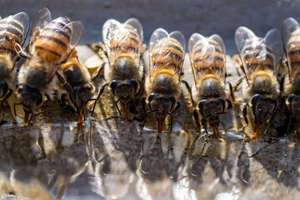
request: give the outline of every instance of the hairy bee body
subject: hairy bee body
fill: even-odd
[[[281,45],[281,37],[278,31],[275,28],[269,31],[264,38],[257,37],[251,30],[245,27],[239,27],[236,32],[236,43],[239,50],[242,63],[242,67],[244,67],[245,73],[245,80],[242,86],[242,91],[244,98],[245,105],[243,109],[244,118],[246,122],[248,136],[255,138],[259,136],[265,135],[265,133],[270,134],[274,125],[272,121],[275,117],[277,112],[280,108],[279,83],[277,77],[277,64],[282,52]]]
[[[27,113],[32,113],[37,108],[41,106],[46,96],[51,98],[52,94],[57,86],[55,75],[58,69],[68,58],[72,52],[73,47],[79,40],[82,30],[82,26],[80,22],[72,22],[66,17],[61,17],[51,20],[51,13],[47,8],[42,10],[41,24],[36,27],[30,42],[29,48],[31,56],[21,67],[18,76],[18,88],[17,93],[22,102],[23,107]]]
[[[150,68],[149,73],[146,79],[145,88],[147,96],[147,104],[151,112],[153,112],[155,116],[157,122],[157,126],[158,132],[162,132],[165,119],[168,115],[171,116],[177,109],[179,105],[179,99],[181,95],[181,85],[182,66],[184,61],[185,55],[184,47],[185,45],[184,37],[181,33],[177,31],[170,33],[170,34],[163,29],[160,28],[153,32],[150,43],[150,61],[151,65]]]
[[[109,64],[104,66],[104,77],[106,81],[106,85],[108,85],[113,95],[122,106],[122,114],[125,118],[129,118],[130,113],[136,113],[135,106],[131,104],[137,99],[142,98],[143,92],[144,67],[141,62],[143,41],[143,31],[142,26],[138,20],[133,18],[131,18],[123,23],[121,23],[113,19],[109,19],[104,23],[102,36],[106,52],[107,52]],[[101,94],[97,95],[99,99]]]
[[[217,35],[213,35],[209,37],[205,37],[195,32],[191,37],[189,41],[189,53],[191,64],[192,70],[194,74],[195,82],[195,86],[193,89],[193,96],[194,102],[197,102],[195,109],[199,111],[202,125],[206,130],[207,124],[213,129],[215,137],[219,137],[218,127],[219,125],[219,115],[225,113],[227,109],[227,102],[225,92],[225,72],[226,56],[225,49],[223,41],[221,37]],[[200,117],[196,117],[196,122],[198,124],[197,119]]]

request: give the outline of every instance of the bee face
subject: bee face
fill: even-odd
[[[177,104],[176,100],[174,96],[166,95],[162,95],[157,93],[153,93],[151,94],[150,94],[147,101],[151,111],[155,111],[157,120],[158,119],[164,119],[166,115],[170,114],[176,108]]]
[[[75,98],[75,105],[77,108],[81,108],[86,105],[87,102],[92,98],[94,94],[95,88],[92,84],[88,83],[86,83],[86,84],[73,87],[73,90]]]
[[[220,97],[218,98],[202,99],[198,104],[198,108],[200,112],[200,113],[203,117],[204,118],[208,119],[217,117],[218,115],[222,114],[226,111],[227,105],[226,101],[224,98]]]
[[[0,99],[1,99],[5,98],[9,91],[9,88],[7,83],[5,82],[7,81],[1,80],[0,81]]]
[[[139,82],[133,79],[131,80],[127,80],[121,81],[115,80],[111,81],[110,86],[111,89],[113,94],[119,98],[122,102],[127,101],[135,97],[135,96],[139,91],[140,85],[139,87]]]
[[[253,115],[254,113],[255,124],[262,124],[270,120],[274,114],[277,108],[277,100],[260,94],[257,94],[253,96],[250,102],[252,109]]]
[[[21,100],[24,107],[24,110],[31,113],[35,110],[40,107],[43,101],[43,97],[40,91],[40,90],[31,87],[27,85],[19,85],[17,90],[17,94],[20,99]]]

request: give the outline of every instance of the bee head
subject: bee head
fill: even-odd
[[[35,109],[41,106],[43,102],[43,97],[40,91],[36,88],[31,87],[27,85],[18,85],[17,92],[17,94],[21,101],[25,111],[32,113]]]
[[[0,99],[2,99],[6,97],[9,92],[9,88],[7,83],[5,82],[7,81],[1,80],[0,81]]]
[[[165,95],[156,93],[152,93],[148,96],[147,100],[150,110],[156,113],[158,119],[159,118],[164,118],[166,115],[170,114],[179,107],[179,102],[177,102],[174,96],[170,95]]]
[[[209,119],[216,118],[221,114],[225,113],[227,109],[228,109],[230,105],[227,100],[222,97],[217,97],[219,98],[213,98],[200,100],[198,104],[198,108],[203,118]]]
[[[291,94],[287,97],[286,104],[287,104],[289,109],[291,113],[294,117],[299,116],[300,112],[300,95],[292,94]]]
[[[131,80],[115,80],[111,81],[110,86],[111,89],[114,95],[120,98],[121,101],[125,101],[133,98],[139,93],[140,89],[140,82],[134,79],[129,79]]]
[[[256,94],[251,98],[250,102],[251,108],[252,106],[252,111],[254,115],[255,120],[255,124],[263,124],[271,119],[275,112],[277,108],[277,100],[266,96],[261,94]]]
[[[95,91],[95,87],[91,83],[87,83],[83,85],[75,86],[73,87],[74,97],[74,101],[76,108],[81,108],[87,104],[89,100],[93,97]]]

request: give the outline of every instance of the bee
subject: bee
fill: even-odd
[[[118,102],[120,102],[124,117],[128,119],[131,111],[132,103],[138,98],[142,96],[143,92],[144,73],[145,73],[144,67],[141,62],[143,42],[143,29],[141,24],[136,18],[130,18],[125,23],[121,23],[113,19],[109,19],[104,23],[102,37],[103,37],[104,47],[108,57],[109,64],[104,66],[104,78],[107,82],[102,87],[97,97],[97,101],[103,93],[105,87],[109,86],[113,96],[117,98],[116,102],[117,110],[121,113],[120,109],[118,107]]]
[[[240,55],[242,65],[240,66],[244,73],[245,81],[242,82],[242,90],[244,106],[243,106],[242,111],[245,123],[245,133],[248,138],[253,139],[263,136],[268,132],[280,103],[279,100],[280,90],[277,78],[277,65],[282,53],[281,35],[277,29],[273,29],[267,32],[264,38],[256,36],[254,32],[245,27],[239,27],[235,33],[235,42]]]
[[[51,12],[46,8],[41,10],[41,16],[39,22],[35,28],[29,46],[30,57],[21,67],[17,79],[18,84],[17,89],[17,93],[25,112],[25,122],[30,121],[33,111],[41,107],[45,100],[51,98],[52,87],[54,87],[55,83],[54,78],[59,67],[63,63],[68,59],[68,57],[79,40],[83,27],[81,22],[76,21],[72,22],[68,17],[61,17],[51,20]]]
[[[300,30],[299,23],[293,18],[289,18],[284,21],[283,25],[284,43],[288,66],[288,74],[285,82],[285,86],[284,91],[286,98],[286,103],[291,114],[291,119],[298,120],[300,112],[300,61]]]
[[[201,117],[201,124],[207,132],[207,124],[213,129],[213,136],[219,139],[220,135],[218,127],[220,123],[219,115],[226,113],[226,112],[230,105],[229,99],[227,101],[225,90],[226,57],[224,42],[220,36],[215,34],[209,37],[205,37],[200,34],[196,33],[189,38],[189,55],[193,74],[195,82],[195,86],[193,89],[193,102],[197,102],[195,106],[196,113],[194,113],[194,119],[200,128],[199,113]]]
[[[17,62],[20,57],[27,56],[23,49],[26,39],[27,34],[29,29],[29,18],[26,12],[21,12],[14,15],[9,16],[0,20],[0,100],[1,104],[5,102],[10,96],[15,88],[15,82],[14,84],[15,76],[15,71],[17,71],[15,68]]]
[[[184,61],[185,55],[185,39],[182,33],[178,31],[176,31],[169,33],[165,30],[161,28],[157,28],[152,34],[150,41],[150,47],[149,51],[150,61],[150,65],[149,73],[146,78],[145,87],[147,97],[146,98],[146,102],[150,113],[154,113],[156,120],[158,133],[161,133],[163,129],[163,125],[167,116],[171,116],[171,123],[172,121],[172,116],[177,109],[179,108],[180,104],[179,99],[182,93],[180,85],[181,83],[182,69]]]
[[[64,84],[64,89],[66,89],[68,95],[67,99],[79,114],[78,119],[79,124],[83,122],[84,118],[84,109],[89,101],[91,100],[94,95],[95,91],[95,87],[92,82],[91,76],[88,70],[84,65],[80,63],[77,55],[77,51],[75,49],[69,57],[68,60],[59,67],[57,75],[59,80]]]

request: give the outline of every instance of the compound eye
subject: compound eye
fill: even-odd
[[[134,91],[137,93],[139,90],[139,85],[138,81],[137,81],[133,79],[131,80],[130,81],[129,79],[128,84],[130,88],[134,88]]]
[[[113,80],[112,82],[111,80],[110,87],[113,92],[114,94],[115,92],[115,91],[119,84],[119,82],[115,80]]]

